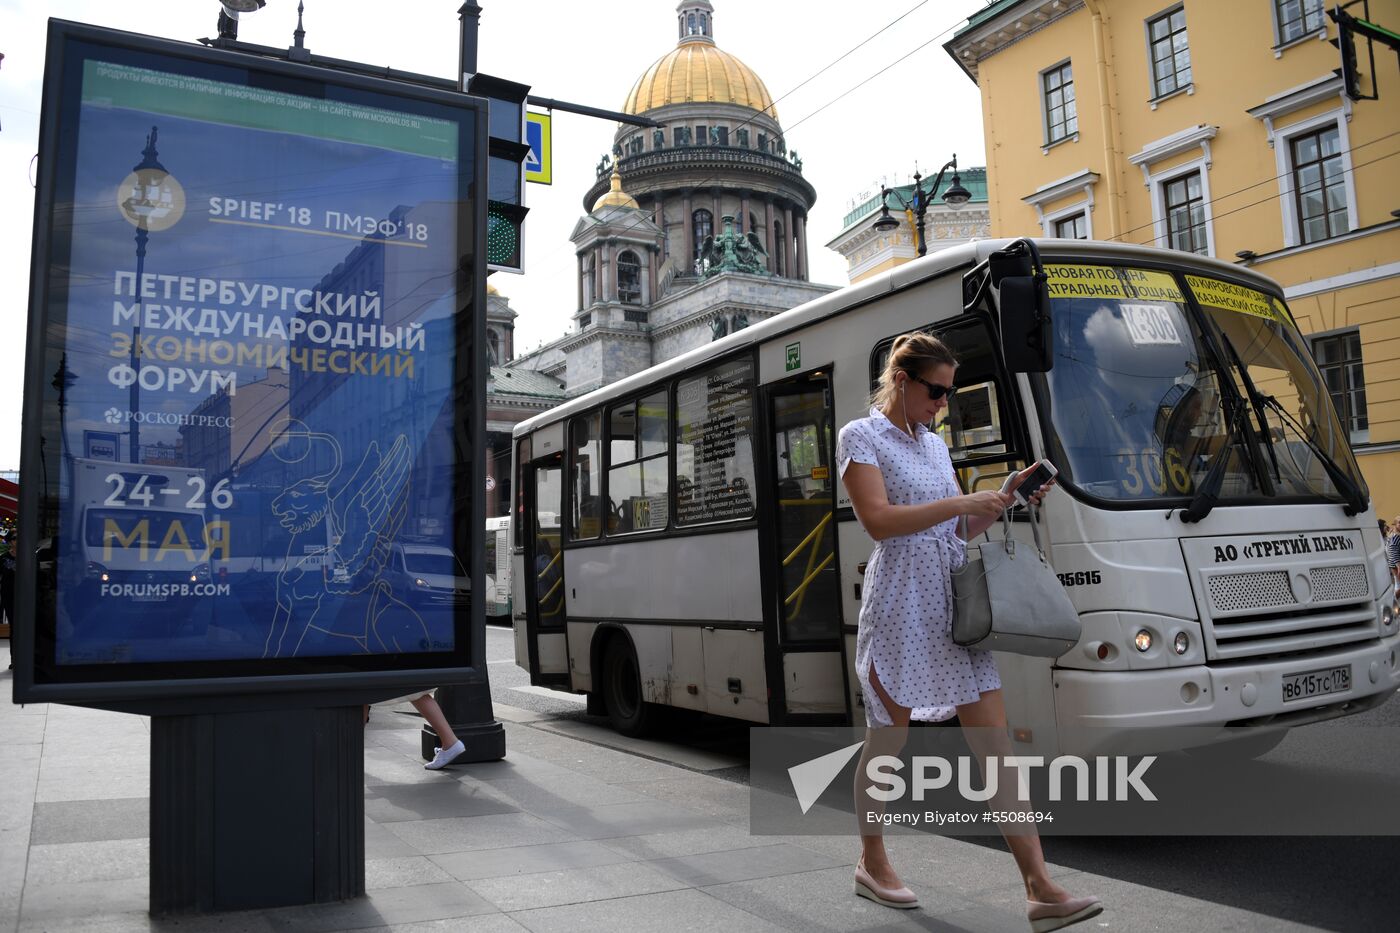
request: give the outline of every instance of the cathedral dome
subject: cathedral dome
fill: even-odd
[[[730,103],[765,112],[776,121],[777,115],[772,99],[764,83],[750,67],[715,45],[712,32],[713,14],[709,3],[704,0],[681,3],[681,37],[676,47],[653,63],[636,82],[621,109],[628,114],[640,114],[667,105],[692,102]]]

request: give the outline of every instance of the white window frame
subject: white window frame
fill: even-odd
[[[1275,58],[1281,58],[1284,50],[1314,38],[1326,41],[1328,37],[1328,19],[1326,12],[1327,4],[1325,0],[1321,4],[1322,11],[1321,24],[1319,28],[1311,32],[1305,33],[1294,39],[1284,41],[1281,32],[1281,26],[1278,16],[1278,7],[1277,0],[1268,0],[1269,4],[1274,38],[1274,43],[1272,49]]]
[[[1343,177],[1348,215],[1348,233],[1360,229],[1359,216],[1348,128],[1349,108],[1339,106],[1332,110],[1283,127],[1273,126],[1272,138],[1280,193],[1280,208],[1284,231],[1284,248],[1303,245],[1294,189],[1294,167],[1292,161],[1292,142],[1294,138],[1333,124],[1337,126],[1343,169]],[[1332,237],[1308,245],[1322,244]]]
[[[1148,73],[1148,86],[1150,90],[1149,103],[1151,109],[1156,110],[1159,103],[1180,94],[1193,95],[1195,88],[1195,65],[1194,60],[1190,65],[1192,80],[1185,84],[1179,84],[1175,89],[1159,94],[1157,88],[1157,76],[1155,71],[1153,53],[1153,39],[1151,33],[1151,24],[1180,10],[1184,13],[1184,2],[1179,2],[1145,18],[1143,24],[1146,49],[1146,62]],[[1188,38],[1186,46],[1189,57],[1191,53],[1188,24],[1187,30]]]
[[[1042,222],[1045,235],[1051,238],[1057,238],[1056,227],[1058,222],[1080,215],[1084,217],[1085,232],[1087,239],[1093,240],[1091,202],[1086,200],[1078,203],[1044,215]]]
[[[1209,168],[1211,164],[1203,153],[1200,158],[1153,173],[1148,174],[1148,183],[1151,194],[1155,240],[1153,245],[1162,248],[1171,248],[1167,221],[1165,188],[1168,183],[1195,172],[1200,173],[1207,252],[1205,256],[1216,257],[1216,247],[1213,225],[1213,203],[1209,181]]]
[[[1032,194],[1021,199],[1035,209],[1045,237],[1054,237],[1054,222],[1081,211],[1085,215],[1086,231],[1089,239],[1093,240],[1094,186],[1100,176],[1095,172],[1085,169],[1075,174],[1040,187]],[[1044,211],[1045,205],[1076,192],[1082,192],[1083,198],[1051,212]]]

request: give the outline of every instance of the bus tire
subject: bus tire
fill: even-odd
[[[635,653],[626,635],[616,635],[607,642],[604,655],[602,693],[610,721],[616,731],[625,736],[638,737],[650,732],[656,721],[656,707],[644,701]]]
[[[1288,733],[1288,729],[1267,730],[1236,740],[1184,749],[1187,755],[1208,762],[1221,763],[1240,762],[1259,758],[1271,751],[1280,744]]]

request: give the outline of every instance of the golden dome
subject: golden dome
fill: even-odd
[[[606,207],[621,207],[635,209],[640,209],[638,202],[623,190],[621,184],[621,177],[616,167],[614,166],[610,181],[610,190],[599,198],[593,206],[592,212],[596,212]]]
[[[488,282],[487,287],[487,295],[500,295],[500,293],[494,285]]]
[[[734,56],[716,47],[710,39],[702,37],[688,37],[650,66],[632,88],[622,109],[628,114],[639,114],[666,105],[693,101],[731,103],[765,112],[776,121],[777,115],[767,88],[754,71]]]

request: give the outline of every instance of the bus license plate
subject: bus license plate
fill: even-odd
[[[1285,675],[1282,686],[1282,699],[1286,702],[1305,699],[1317,696],[1348,691],[1351,686],[1351,665],[1337,667]]]

